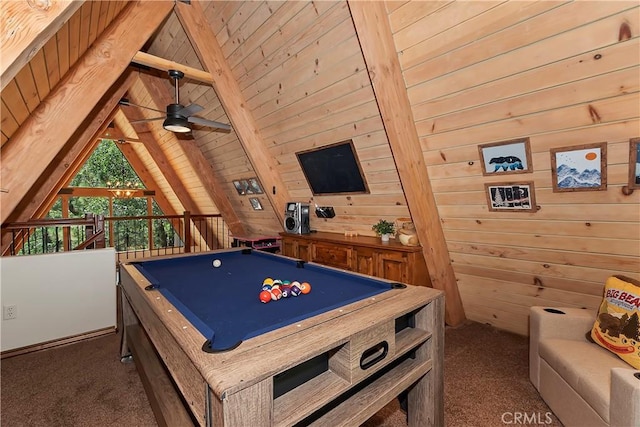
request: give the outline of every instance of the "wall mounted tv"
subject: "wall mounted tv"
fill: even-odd
[[[348,140],[319,148],[295,153],[314,196],[319,195],[353,193],[368,193],[369,191],[356,154],[354,148],[352,140]]]

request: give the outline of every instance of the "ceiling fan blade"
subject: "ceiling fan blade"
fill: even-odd
[[[132,138],[128,138],[124,137],[126,138],[98,138],[102,141],[112,141],[118,144],[131,143],[143,143],[143,141],[139,139]]]
[[[201,106],[196,104],[191,104],[176,112],[180,115],[184,117],[188,117],[193,115],[205,109]]]
[[[150,110],[162,113],[165,113],[165,111],[145,106],[134,104],[125,99],[121,99],[119,102],[120,105],[131,106],[140,108],[144,108]]]
[[[226,131],[231,131],[231,126],[227,124],[209,120],[197,117],[191,116],[187,118],[188,122],[203,126],[209,127]]]
[[[121,143],[143,143],[143,141],[139,139],[132,138],[128,138],[124,137],[126,138],[120,138],[116,140],[116,142]]]
[[[159,117],[153,118],[144,119],[132,121],[130,121],[130,125],[131,124],[143,123],[152,121],[163,120],[167,118],[164,116],[163,117]]]

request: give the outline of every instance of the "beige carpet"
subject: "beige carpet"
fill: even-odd
[[[1,363],[0,425],[4,427],[23,426],[80,426],[87,427],[118,426],[155,426],[156,424],[137,373],[133,364],[124,364],[119,361],[119,335],[110,335],[105,337],[40,352],[4,359]],[[548,408],[540,398],[528,379],[528,343],[526,338],[497,330],[488,326],[471,322],[459,328],[447,328],[445,338],[445,422],[447,426],[502,426],[513,423],[515,414],[535,414],[544,422]],[[366,427],[393,427],[405,425],[405,416],[395,400],[367,422]],[[561,426],[556,418],[552,417],[552,424],[546,425]]]

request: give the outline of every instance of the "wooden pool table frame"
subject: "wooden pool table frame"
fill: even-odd
[[[123,336],[121,357],[132,353],[159,425],[181,425],[187,422],[207,426],[289,426],[305,420],[314,413],[313,425],[358,426],[408,388],[408,426],[440,426],[444,424],[443,395],[444,298],[442,291],[412,285],[400,290],[395,290],[345,306],[247,340],[234,350],[213,354],[202,352],[205,337],[159,293],[143,290],[149,283],[132,264],[121,264],[120,271]],[[329,369],[274,399],[274,376],[324,353],[328,356]],[[388,353],[380,362],[365,370],[360,367],[365,351],[384,341],[388,342]],[[412,318],[412,326],[395,332],[395,320],[409,314]]]

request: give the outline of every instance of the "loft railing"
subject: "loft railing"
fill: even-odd
[[[196,252],[230,247],[232,241],[225,223],[220,215],[193,215],[186,212],[182,215],[107,217],[88,215],[84,218],[72,219],[46,219],[3,225],[3,234],[10,233],[10,243],[8,249],[3,251],[5,255],[22,255],[37,254],[104,247],[115,247],[119,260],[189,252]]]
[[[3,226],[3,233],[10,233],[10,242],[7,255],[24,255],[37,254],[105,247],[104,234],[104,217],[88,214],[83,218],[40,219],[13,223]]]
[[[181,215],[147,216],[123,217],[105,217],[107,239],[108,245],[116,249],[120,260],[181,253],[198,252],[231,247],[232,238],[226,225],[220,215],[191,215],[188,211]]]

